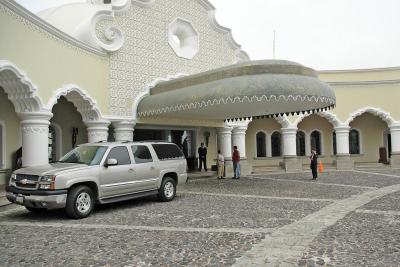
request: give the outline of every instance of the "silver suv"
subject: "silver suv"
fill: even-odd
[[[187,166],[185,158],[181,150],[174,143],[160,142],[100,142],[80,145],[68,153],[57,162],[41,166],[23,168],[13,172],[8,186],[6,187],[7,199],[11,202],[23,205],[29,210],[35,212],[58,208],[65,208],[67,215],[73,218],[83,218],[88,216],[93,210],[95,203],[104,204],[157,194],[161,201],[170,201],[175,197],[177,184],[185,183],[187,179]]]

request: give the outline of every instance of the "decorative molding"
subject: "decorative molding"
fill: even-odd
[[[285,102],[294,101],[298,101],[319,102],[326,103],[330,105],[335,104],[335,99],[327,97],[314,96],[300,95],[287,95],[289,96],[281,95],[268,95],[256,96],[245,96],[241,97],[237,96],[217,99],[197,101],[181,104],[177,104],[173,106],[163,107],[156,109],[149,110],[143,111],[138,113],[139,117],[142,117],[158,115],[165,113],[170,113],[180,111],[195,109],[205,108],[209,106],[220,105],[225,104],[223,105],[229,104],[242,103],[246,101],[249,103],[256,102],[287,101]]]
[[[22,133],[27,135],[40,134],[47,134],[49,130],[48,127],[49,126],[40,126],[38,125],[34,126],[22,125],[21,127]]]
[[[54,91],[52,96],[49,100],[47,107],[50,111],[61,96],[64,96],[68,101],[72,102],[82,116],[83,121],[87,121],[98,120],[102,118],[102,116],[99,108],[98,108],[96,100],[89,95],[86,91],[82,89],[78,86],[74,84],[68,84]]]
[[[114,26],[107,26],[103,29],[98,28],[97,26],[100,21],[107,21],[114,18],[114,11],[105,9],[104,10],[100,10],[94,13],[90,20],[90,25],[88,29],[79,25],[78,29],[82,32],[75,31],[78,37],[79,35],[81,40],[85,40],[95,46],[97,46],[104,50],[108,52],[114,52],[119,50],[123,46],[124,42],[124,37],[121,30]],[[102,34],[105,40],[102,40],[102,38],[99,38],[98,34]]]
[[[230,29],[226,27],[222,26],[217,22],[215,14],[215,7],[207,0],[197,0],[197,2],[205,8],[208,13],[209,22],[214,30],[225,35],[228,42],[232,49],[235,50],[236,55],[237,55],[236,59],[234,63],[240,62],[243,61],[249,61],[250,59],[245,51],[241,50],[241,46],[234,40],[231,29]]]
[[[336,115],[332,113],[327,111],[322,111],[324,112],[320,112],[314,113],[314,114],[326,119],[331,123],[333,127],[337,127],[343,124],[337,117]],[[311,115],[312,114],[303,114],[298,117],[292,125],[296,127],[298,127],[298,124],[302,121],[307,117]]]
[[[394,79],[392,80],[380,80],[362,81],[347,81],[331,82],[327,82],[328,84],[332,86],[351,85],[372,85],[391,84],[400,84],[400,79]]]
[[[290,126],[290,124],[291,124],[286,115],[277,117],[273,118],[283,127],[281,128],[286,128]]]
[[[43,103],[38,93],[37,87],[24,72],[11,62],[7,60],[0,60],[0,86],[4,89],[10,100],[13,104],[16,112],[31,112],[40,111],[44,109]]]
[[[9,14],[15,17],[19,20],[24,19],[29,22],[36,26],[45,32],[59,39],[72,47],[79,48],[87,52],[100,56],[105,57],[107,54],[102,51],[75,38],[67,34],[53,26],[37,16],[26,9],[13,0],[6,1],[1,1],[0,4],[4,6],[10,10]],[[19,18],[15,16],[19,16]]]
[[[199,49],[199,35],[195,28],[193,27],[192,23],[188,20],[180,18],[175,18],[168,26],[168,42],[171,48],[173,49],[177,56],[188,59],[192,59],[198,53]]]
[[[350,114],[349,118],[346,120],[345,124],[348,125],[357,117],[365,113],[369,113],[376,116],[380,118],[387,123],[388,127],[390,127],[395,121],[388,111],[387,112],[379,108],[371,107],[364,107]]]
[[[133,103],[132,108],[133,119],[135,120],[139,117],[137,111],[138,111],[138,107],[141,101],[145,97],[150,95],[151,88],[155,87],[157,84],[179,78],[186,76],[188,75],[183,73],[182,73],[178,73],[174,75],[168,75],[167,77],[163,78],[164,77],[159,77],[155,79],[151,82],[146,85],[144,89],[144,91],[139,94],[138,94]]]

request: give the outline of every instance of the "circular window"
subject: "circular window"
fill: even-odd
[[[192,59],[197,53],[199,49],[198,36],[196,31],[190,22],[182,19],[177,18],[169,25],[168,32],[168,40],[171,47],[178,56],[183,58]]]

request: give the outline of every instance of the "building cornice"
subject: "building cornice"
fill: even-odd
[[[227,36],[227,40],[232,49],[236,51],[237,59],[238,62],[242,61],[246,61],[250,60],[250,59],[247,53],[241,49],[241,45],[236,42],[233,37],[231,29],[223,26],[218,23],[215,16],[215,7],[207,0],[197,0],[197,2],[201,5],[207,10],[210,24],[215,31],[223,34]]]
[[[392,80],[380,80],[362,81],[344,81],[332,82],[326,81],[329,85],[334,86],[346,86],[351,85],[355,86],[360,85],[374,85],[393,84],[400,84],[400,79],[396,79]]]
[[[392,71],[400,71],[400,66],[397,66],[395,67],[374,68],[358,69],[337,70],[320,70],[319,69],[318,74],[324,74],[339,73],[343,73],[362,72],[373,72]]]
[[[0,4],[1,4],[8,8],[15,13],[20,16],[49,33],[73,46],[80,48],[88,52],[95,54],[99,56],[106,57],[107,53],[86,44],[74,38],[58,29],[37,16],[17,3],[13,0],[0,0]]]

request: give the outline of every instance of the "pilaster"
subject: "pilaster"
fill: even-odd
[[[99,120],[97,121],[88,121],[84,122],[87,127],[88,137],[88,141],[89,143],[93,143],[101,141],[107,141],[108,137],[108,126],[110,125],[110,121],[104,120]]]
[[[23,167],[32,166],[43,165],[48,164],[48,135],[49,131],[50,119],[53,115],[52,113],[48,111],[42,112],[21,112],[17,113],[21,120],[20,125],[21,125],[22,139],[22,163]]]
[[[135,122],[131,121],[127,121],[125,120],[123,121],[117,121],[112,123],[114,128],[115,140],[118,141],[133,141],[134,131]]]
[[[292,172],[301,171],[302,169],[302,162],[297,159],[296,148],[296,139],[297,127],[288,127],[286,128],[282,128],[283,149],[284,167],[287,172]]]
[[[354,169],[354,162],[351,160],[349,152],[349,137],[350,127],[346,125],[341,125],[334,128],[336,135],[336,152],[337,150],[336,158],[334,162],[336,166],[336,169],[341,170],[350,170]]]

